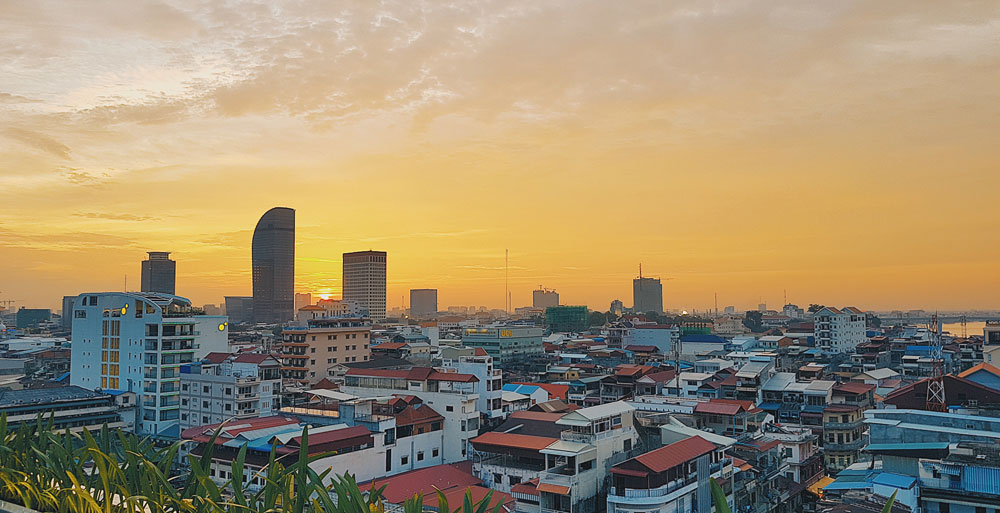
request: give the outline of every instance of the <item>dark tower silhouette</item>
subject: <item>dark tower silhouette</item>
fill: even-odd
[[[141,269],[140,290],[144,292],[158,292],[175,295],[176,262],[169,258],[170,252],[148,252],[148,259],[141,262]]]
[[[280,207],[275,207],[266,212],[260,219],[255,228],[252,241],[253,315],[255,322],[272,323],[286,322],[293,319],[294,309],[294,263],[295,241],[295,209]]]

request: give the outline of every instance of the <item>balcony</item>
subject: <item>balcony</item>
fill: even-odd
[[[672,495],[682,495],[691,491],[696,487],[697,482],[697,478],[690,478],[683,480],[679,479],[656,488],[648,489],[616,488],[612,488],[611,494],[615,500],[619,499],[644,498],[657,498],[666,497]],[[669,502],[669,500],[662,500],[656,502]]]
[[[823,425],[824,429],[837,430],[850,430],[858,428],[863,424],[863,419],[859,419],[854,421],[848,422],[825,422]]]
[[[601,440],[609,438],[622,431],[620,430],[610,430],[594,434],[588,433],[575,432],[571,430],[566,430],[561,432],[560,438],[563,440],[577,442],[590,443],[596,440]]]
[[[861,450],[868,443],[867,436],[851,442],[838,443],[832,442],[824,442],[823,447],[824,451],[839,452],[852,452]]]

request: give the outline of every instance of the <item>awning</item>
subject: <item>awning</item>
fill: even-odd
[[[820,496],[822,489],[831,483],[835,481],[832,477],[824,476],[818,480],[807,488],[807,491],[815,495]]]
[[[307,394],[322,397],[339,401],[348,401],[359,398],[356,396],[337,391],[325,389],[315,389],[306,391]]]
[[[569,495],[570,488],[566,486],[556,485],[545,483],[539,483],[537,486],[537,490],[540,492],[544,492],[553,493],[561,495]]]

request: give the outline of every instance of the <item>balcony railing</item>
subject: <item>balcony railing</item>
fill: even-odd
[[[656,488],[648,489],[616,488],[612,488],[612,495],[620,497],[631,498],[638,498],[661,497],[674,493],[690,485],[697,483],[696,477],[683,480],[675,480],[675,481]]]
[[[826,429],[842,430],[851,429],[855,429],[859,427],[863,424],[863,419],[859,419],[851,422],[825,422],[823,426]]]
[[[827,451],[857,451],[867,445],[867,437],[850,442],[837,443],[829,442],[824,442],[823,449]]]
[[[566,430],[561,432],[561,438],[562,440],[588,443],[593,441],[606,439],[612,437],[615,433],[621,430],[611,430],[598,433],[587,433],[575,432],[571,430]]]

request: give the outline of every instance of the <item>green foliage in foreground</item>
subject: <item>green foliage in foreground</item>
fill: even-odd
[[[240,483],[231,479],[219,486],[210,478],[209,473],[214,443],[209,443],[201,456],[187,455],[188,469],[181,471],[176,462],[182,441],[163,448],[156,448],[151,440],[119,431],[111,432],[105,427],[96,433],[54,432],[52,419],[21,424],[17,429],[8,429],[5,414],[0,414],[0,499],[46,513],[297,513],[304,511],[334,513],[382,513],[385,509],[381,489],[362,491],[351,475],[329,476],[329,470],[318,474],[308,464],[328,454],[308,456],[308,432],[303,433],[302,448],[296,460],[286,466],[273,447],[268,463],[257,476],[264,483],[257,492],[247,493]],[[458,511],[465,513],[497,513],[499,506],[489,511],[492,493],[476,504],[467,491],[462,507],[450,510],[444,495],[438,492],[440,511]],[[243,446],[233,463],[232,476],[244,475],[246,450]],[[406,513],[423,512],[422,497],[416,496],[405,504]]]

